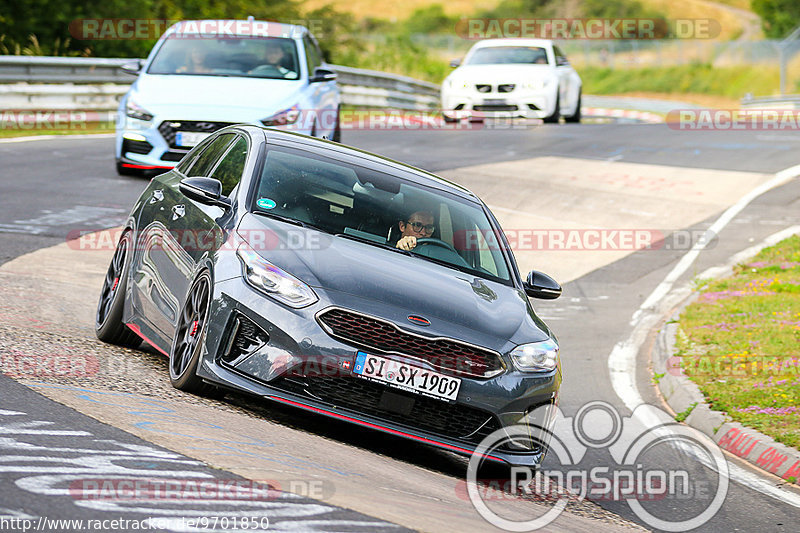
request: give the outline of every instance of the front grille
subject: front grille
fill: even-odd
[[[494,112],[495,111],[518,111],[518,105],[508,104],[485,104],[483,105],[477,105],[473,106],[473,110],[478,111]]]
[[[477,84],[476,86],[476,90],[481,93],[487,93],[491,92],[492,85],[482,84]]]
[[[145,141],[138,140],[134,140],[123,138],[122,146],[121,151],[123,154],[128,153],[132,153],[144,155],[149,153],[153,147],[149,142]]]
[[[446,437],[463,440],[475,444],[500,427],[496,418],[489,412],[393,389],[355,377],[321,376],[308,377],[303,376],[280,379],[270,385],[285,391],[325,402],[334,406],[350,409],[359,413],[390,421],[410,428],[438,434]],[[390,406],[393,398],[403,409],[394,409]]]
[[[436,369],[453,374],[484,378],[499,374],[504,368],[503,363],[498,353],[487,349],[474,346],[452,339],[423,337],[403,330],[390,322],[342,309],[334,308],[320,313],[317,319],[330,335],[362,347],[384,353],[394,353],[429,362]]]
[[[166,161],[177,162],[182,160],[184,156],[189,152],[187,151],[183,151],[171,150],[166,152],[161,156],[161,160]]]
[[[196,121],[184,121],[168,120],[162,122],[158,127],[159,131],[171,148],[176,148],[175,140],[176,134],[179,131],[212,133],[222,128],[233,124],[234,123],[222,122]]]
[[[515,88],[515,84],[500,84],[502,85],[498,85],[498,92],[501,93],[508,93],[512,92]]]

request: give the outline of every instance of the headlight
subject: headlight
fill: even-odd
[[[537,90],[542,90],[546,88],[553,82],[553,78],[547,78],[545,79],[539,79],[531,81],[527,81],[522,84],[524,89]]]
[[[558,344],[552,339],[548,339],[544,341],[517,346],[510,354],[513,361],[519,370],[530,372],[549,372],[556,368],[558,364],[559,350]]]
[[[292,124],[296,122],[300,115],[300,111],[297,105],[295,105],[290,108],[281,111],[269,117],[262,119],[261,122],[266,126],[274,126]]]
[[[446,82],[449,88],[459,90],[463,89],[467,89],[470,87],[470,83],[466,81],[462,81],[450,79],[449,78]]]
[[[305,307],[317,301],[318,297],[308,285],[259,256],[248,244],[242,243],[237,250],[237,254],[243,265],[245,278],[250,285],[271,297],[295,308]]]
[[[146,121],[151,121],[154,117],[154,115],[140,106],[129,97],[126,104],[126,116],[139,120]]]

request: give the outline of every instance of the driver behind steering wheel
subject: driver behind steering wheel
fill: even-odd
[[[396,245],[396,248],[409,251],[416,247],[418,238],[431,238],[436,228],[434,224],[434,217],[432,213],[427,211],[417,211],[408,216],[405,221],[400,220],[398,224],[401,234],[401,236]]]

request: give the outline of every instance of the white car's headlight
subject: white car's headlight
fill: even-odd
[[[525,81],[522,85],[524,89],[535,90],[542,90],[548,88],[553,81],[553,78],[543,78],[545,79],[540,79]]]
[[[129,97],[126,103],[126,116],[137,120],[147,122],[151,121],[154,117],[154,115],[136,103],[133,99]]]
[[[283,110],[269,117],[262,119],[261,122],[266,126],[275,126],[293,124],[297,121],[300,115],[300,111],[298,105],[295,105],[291,107]]]
[[[243,265],[245,278],[250,285],[269,296],[295,308],[307,307],[319,299],[310,286],[261,257],[247,243],[241,243],[237,250],[237,255]]]
[[[449,88],[458,90],[469,89],[470,83],[464,80],[460,80],[448,79],[446,82]]]
[[[529,372],[550,372],[558,366],[559,350],[558,344],[552,339],[539,342],[520,345],[513,349],[510,354],[513,361],[519,370]]]

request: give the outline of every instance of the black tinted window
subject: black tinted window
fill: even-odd
[[[240,181],[243,173],[247,155],[247,142],[244,138],[240,136],[214,170],[210,177],[217,179],[222,183],[222,191],[223,195],[228,196],[233,189]]]
[[[220,136],[209,144],[203,151],[192,166],[187,172],[187,176],[208,176],[211,171],[215,166],[220,157],[224,154],[225,150],[236,135],[232,133],[227,133]]]
[[[314,69],[321,65],[321,58],[319,52],[315,43],[307,36],[303,38],[308,67],[309,75],[313,75]]]

